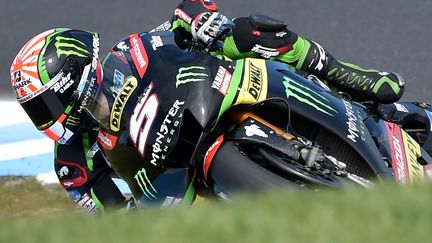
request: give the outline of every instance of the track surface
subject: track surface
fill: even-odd
[[[351,1],[341,0],[270,0],[266,1],[256,0],[241,1],[237,0],[217,0],[220,11],[231,17],[260,12],[285,21],[291,29],[300,35],[320,43],[339,59],[355,63],[367,68],[376,68],[386,71],[395,71],[401,73],[407,81],[407,89],[402,99],[432,101],[431,87],[432,63],[432,32],[431,28],[432,18],[432,0],[417,0],[413,1],[399,0],[386,1],[378,0],[355,0]],[[3,48],[0,54],[0,98],[13,98],[9,80],[9,68],[12,60],[23,44],[34,35],[50,28],[59,27],[80,28],[99,32],[102,37],[101,50],[104,55],[116,41],[131,33],[148,30],[169,18],[177,2],[170,0],[147,1],[135,0],[116,1],[112,0],[76,0],[72,1],[30,0],[20,0],[18,1],[9,1],[0,8],[0,42]]]

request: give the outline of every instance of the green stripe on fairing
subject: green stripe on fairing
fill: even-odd
[[[93,165],[94,163],[92,157],[89,157],[87,154],[87,153],[90,149],[89,142],[89,134],[87,133],[83,133],[82,135],[83,139],[82,137],[84,152],[86,158],[87,166],[91,172],[92,170],[93,172]]]
[[[41,54],[38,58],[38,69],[39,77],[41,81],[43,84],[47,84],[50,80],[48,73],[46,69],[45,60],[45,59],[41,52]],[[46,37],[46,40],[42,50],[46,50],[45,49],[51,41],[52,38],[56,35],[64,31],[68,30],[70,29],[64,28],[58,28],[51,34]]]
[[[195,194],[195,190],[194,183],[196,175],[196,171],[195,171],[192,179],[186,192],[181,204],[184,205],[191,205],[193,202],[195,198],[196,192]]]
[[[226,95],[222,102],[221,108],[220,108],[217,119],[215,124],[218,124],[217,123],[224,112],[230,108],[233,103],[235,98],[237,94],[238,88],[240,84],[242,77],[244,64],[244,60],[238,60],[236,63],[235,71],[234,71],[230,85]]]
[[[57,142],[55,142],[54,149],[54,158],[57,158],[57,154],[59,143]]]
[[[100,212],[103,213],[105,212],[105,209],[103,205],[96,195],[93,190],[93,188],[91,188],[90,191],[91,197],[96,204],[97,207]]]
[[[395,94],[399,94],[400,92],[400,88],[398,84],[393,81],[389,78],[385,76],[378,80],[378,82],[374,85],[373,92],[376,93],[377,93],[379,89],[385,83],[387,83],[392,89],[395,93]]]

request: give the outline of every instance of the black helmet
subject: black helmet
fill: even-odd
[[[60,28],[46,31],[34,37],[27,42],[15,58],[11,67],[11,82],[17,99],[36,127],[50,138],[61,143],[66,143],[82,127],[86,114],[82,112],[85,105],[80,102],[84,87],[101,76],[99,57],[99,34],[80,30]]]

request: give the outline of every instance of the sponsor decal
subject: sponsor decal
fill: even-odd
[[[124,74],[116,69],[115,69],[113,77],[113,90],[118,94],[124,82]]]
[[[214,81],[213,82],[211,87],[218,90],[221,94],[225,96],[227,93],[232,78],[232,74],[225,69],[224,67],[220,66],[217,73]]]
[[[254,124],[253,124],[249,126],[245,126],[246,133],[245,131],[246,136],[250,137],[254,136],[258,136],[266,138],[268,138],[268,135],[263,131],[261,129],[258,125]]]
[[[153,50],[155,50],[159,47],[163,46],[164,45],[160,36],[151,36],[151,41],[150,41],[152,45]]]
[[[243,83],[239,94],[235,104],[249,104],[258,102],[267,99],[268,82],[267,71],[265,64],[265,60],[257,59],[246,59],[244,71]]]
[[[31,84],[31,81],[29,80],[19,80],[21,81],[17,81],[14,85],[13,83],[13,88],[16,92],[17,91],[22,88],[26,87],[27,85]]]
[[[178,114],[185,102],[183,101],[176,100],[168,112],[168,113],[163,121],[161,126],[156,133],[156,140],[152,147],[152,152],[151,156],[152,156],[150,163],[157,167],[157,163],[160,159],[165,160],[166,156],[168,152],[169,145],[170,145],[175,134],[180,124],[182,116],[182,113]]]
[[[88,180],[88,176],[86,171],[85,168],[78,163],[64,161],[57,159],[56,158],[57,163],[62,165],[67,166],[69,171],[68,176],[69,175],[73,176],[74,178],[63,179],[61,178],[60,182],[65,189],[74,188],[79,187],[85,184]],[[63,169],[61,168],[57,173],[59,173]],[[68,175],[63,173],[63,177]]]
[[[283,31],[276,33],[276,36],[280,38],[281,38],[287,35],[287,32],[286,31]]]
[[[97,212],[97,206],[93,199],[91,197],[88,193],[84,193],[86,194],[82,195],[81,199],[79,199],[77,203],[79,207],[80,207],[86,210],[90,213],[93,214]]]
[[[152,30],[151,29],[150,33],[155,32],[162,31],[166,31],[170,29],[172,25],[171,25],[170,21],[167,21],[163,23]]]
[[[411,182],[418,181],[423,181],[425,178],[424,170],[422,165],[418,163],[417,159],[421,156],[421,152],[420,145],[410,136],[404,131],[402,130],[404,146],[408,167],[409,177]]]
[[[99,38],[97,34],[94,34],[93,36],[93,40],[92,44],[93,48],[93,55],[91,65],[93,71],[96,70],[98,61],[99,59]]]
[[[92,77],[89,84],[89,87],[88,87],[83,99],[78,110],[78,113],[81,113],[83,109],[85,109],[86,108],[91,96],[96,90],[93,89],[97,87],[95,86],[96,78],[94,77]]]
[[[78,39],[59,36],[55,36],[55,42],[54,46],[56,47],[56,53],[59,58],[62,55],[74,55],[85,58],[89,56],[90,54],[86,49],[86,45]]]
[[[252,49],[252,51],[258,54],[264,58],[268,59],[269,58],[277,56],[280,54],[278,50],[279,49],[274,48],[270,48],[262,46],[263,45],[255,44]]]
[[[155,120],[159,106],[159,99],[156,93],[150,94],[153,88],[153,83],[152,81],[142,95],[139,101],[135,107],[130,119],[129,126],[129,135],[132,142],[142,156],[144,156],[145,149],[148,136],[153,123]]]
[[[95,142],[89,150],[86,155],[87,157],[92,158],[93,158],[98,151],[100,151],[100,150],[99,146],[97,142]]]
[[[325,51],[323,47],[317,43],[316,42],[312,42],[317,46],[318,50],[318,55],[319,59],[317,64],[316,65],[314,69],[320,71],[322,70],[327,62],[327,56]],[[313,59],[311,63],[309,66],[310,69],[310,66],[311,65],[315,62]]]
[[[61,168],[57,173],[60,179],[63,177],[68,175],[69,174],[69,170],[67,166],[62,166]]]
[[[178,198],[171,196],[167,196],[164,200],[162,204],[161,208],[167,208],[172,206],[176,206],[180,204],[182,202],[182,198]]]
[[[206,179],[208,174],[209,169],[214,157],[220,146],[221,146],[224,139],[224,137],[222,134],[221,136],[217,138],[217,139],[210,147],[207,151],[204,158],[204,165],[203,167],[204,171],[204,175]]]
[[[192,21],[192,18],[186,13],[182,10],[178,8],[176,8],[174,12],[174,15],[180,19],[184,21],[188,24],[191,25]]]
[[[360,137],[364,142],[365,140],[365,130],[366,130],[361,117],[360,111],[356,110],[356,112],[354,112],[352,105],[350,102],[343,100],[343,101],[346,111],[345,115],[347,116],[347,120],[346,122],[348,129],[348,131],[347,138],[356,143],[358,138]]]
[[[64,93],[64,91],[65,91],[74,84],[74,82],[71,78],[71,73],[68,73],[66,76],[62,71],[61,73],[57,75],[60,75],[57,82],[49,89],[52,90],[56,93],[60,91],[60,93]],[[57,77],[57,76],[53,78],[56,79]]]
[[[127,80],[119,92],[114,101],[110,117],[110,129],[115,132],[118,132],[120,129],[121,118],[123,110],[130,96],[136,88],[138,86],[138,82],[136,78],[132,76],[127,79]]]
[[[409,112],[407,108],[403,105],[398,103],[394,103],[395,106],[398,111],[402,112],[407,113]]]
[[[119,42],[116,46],[118,49],[125,52],[129,50],[130,48],[126,43],[125,41],[120,41],[122,42]]]
[[[109,150],[113,150],[116,145],[116,144],[118,137],[110,134],[105,131],[104,129],[100,129],[97,138],[97,140],[101,145],[104,149]]]
[[[425,176],[425,168],[420,164],[419,164],[417,160],[421,153],[420,145],[397,125],[392,123],[386,122],[386,127],[388,132],[388,136],[392,153],[392,166],[395,172],[395,176],[397,181],[402,184],[406,184],[409,182],[420,181],[424,180]],[[426,169],[426,174],[428,173]]]
[[[158,192],[157,191],[152,184],[147,175],[145,168],[141,168],[143,169],[138,170],[134,177],[134,178],[139,186],[144,195],[151,200],[157,199],[156,195],[157,195]]]
[[[130,36],[130,42],[132,46],[131,55],[136,68],[139,74],[140,78],[144,78],[143,77],[148,67],[148,57],[143,44],[140,39],[140,37],[136,34]]]
[[[180,67],[176,76],[176,87],[180,86],[181,85],[193,82],[201,82],[206,81],[208,76],[206,68],[201,66],[193,66],[189,67]]]
[[[283,82],[284,87],[285,85],[285,91],[288,99],[292,98],[300,102],[305,104],[318,111],[332,117],[338,114],[337,110],[331,107],[331,103],[327,98],[315,91],[303,85],[299,82],[294,80],[289,77],[285,76]]]

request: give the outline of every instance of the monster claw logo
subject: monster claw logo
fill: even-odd
[[[330,116],[335,116],[338,112],[330,106],[329,100],[320,94],[313,90],[288,77],[284,77],[283,83],[285,87],[285,91],[288,98],[293,98],[321,112]]]
[[[84,43],[76,39],[59,36],[58,35],[55,39],[55,44],[57,56],[59,57],[62,55],[74,55],[85,58],[86,57],[90,55],[90,53],[86,50],[85,45]]]
[[[192,82],[200,82],[205,81],[208,76],[208,75],[205,68],[200,66],[193,66],[189,67],[183,67],[178,70],[178,74],[176,76],[176,88],[180,85]]]
[[[139,171],[135,174],[134,178],[141,189],[144,195],[151,200],[156,199],[158,198],[153,194],[157,194],[157,191],[153,186],[147,176],[147,174],[145,168],[140,169],[142,170],[137,170]]]

